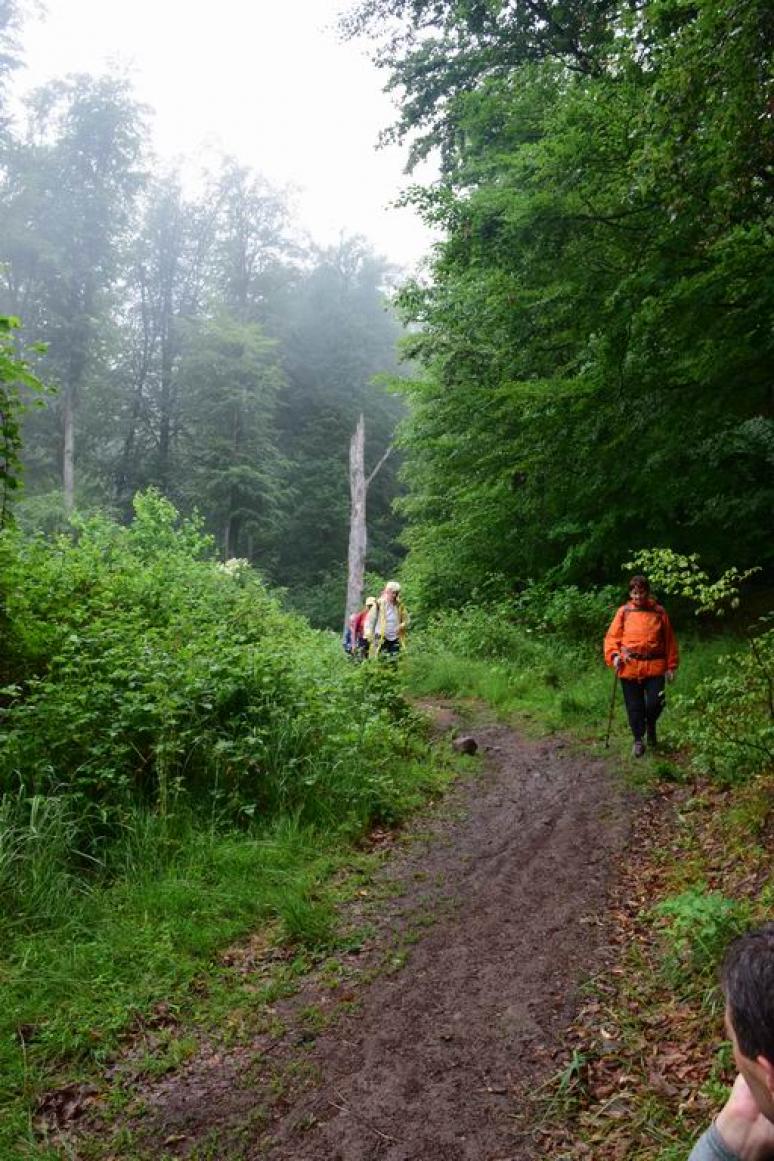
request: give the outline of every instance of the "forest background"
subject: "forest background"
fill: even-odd
[[[369,37],[402,112],[389,135],[441,156],[441,178],[431,187],[409,187],[405,199],[445,234],[423,274],[392,293],[394,275],[360,238],[323,253],[303,247],[282,195],[232,160],[211,176],[201,197],[186,196],[175,174],[154,172],[142,110],[120,77],[70,77],[32,94],[25,122],[0,125],[0,273],[3,524],[0,546],[0,786],[3,792],[0,872],[7,1001],[2,1047],[5,1141],[39,1147],[32,1115],[38,1097],[78,1069],[104,1063],[136,1014],[183,993],[218,948],[257,925],[275,922],[292,945],[317,950],[336,942],[329,876],[342,848],[375,824],[396,822],[447,777],[403,691],[482,695],[502,712],[527,711],[545,726],[598,734],[608,690],[598,639],[621,595],[623,568],[648,567],[688,647],[667,735],[697,777],[758,792],[774,758],[771,508],[773,504],[771,182],[771,10],[761,2],[508,3],[503,0],[367,0],[343,24],[345,35]],[[349,437],[365,411],[370,464],[396,445],[369,491],[369,575],[375,581],[400,568],[419,645],[402,670],[347,665],[335,636],[309,627],[340,628],[346,582]],[[2,96],[12,86],[19,5],[0,6]],[[712,931],[725,937],[740,915],[709,901]],[[697,878],[680,923],[709,897]],[[684,767],[664,759],[661,774],[680,781]],[[768,818],[770,787],[755,817]]]
[[[615,575],[621,554],[654,544],[701,555],[711,569],[772,567],[771,538],[760,536],[772,512],[770,187],[769,16],[762,5],[578,4],[517,12],[503,3],[411,4],[366,3],[344,25],[350,36],[370,34],[403,111],[389,135],[411,139],[411,161],[435,151],[443,174],[433,188],[409,188],[405,198],[447,234],[427,276],[403,286],[396,303],[412,334],[403,351],[424,369],[402,388],[412,407],[400,441],[406,458],[403,533],[393,513],[398,457],[388,459],[369,496],[372,569],[391,573],[407,545],[414,604],[452,603],[522,589],[529,581],[599,585]],[[319,624],[336,625],[341,612],[331,593],[345,553],[348,518],[345,476],[349,436],[364,409],[372,463],[388,446],[403,406],[370,380],[395,372],[398,325],[385,306],[391,272],[361,239],[344,239],[336,252],[304,251],[282,195],[234,161],[226,161],[200,198],[186,198],[173,171],[159,176],[147,151],[147,120],[125,80],[82,76],[55,83],[29,97],[24,126],[3,125],[2,312],[22,318],[24,337],[48,344],[40,372],[56,394],[26,422],[27,506],[33,520],[54,522],[61,488],[68,508],[106,507],[126,520],[135,491],[154,484],[184,512],[199,509],[225,557],[244,556]],[[6,83],[14,60],[4,54]]]
[[[27,414],[25,426],[26,497],[16,516],[25,527],[60,528],[68,511],[107,511],[120,521],[131,517],[133,494],[154,484],[186,514],[198,509],[224,557],[246,558],[318,624],[339,625],[344,614],[339,571],[348,548],[348,444],[361,410],[367,415],[367,454],[375,460],[388,448],[402,403],[370,382],[376,372],[397,372],[396,340],[401,328],[387,306],[387,292],[397,272],[360,237],[343,237],[327,251],[313,246],[293,214],[289,195],[231,157],[200,175],[197,194],[185,193],[178,170],[151,155],[151,110],[141,105],[122,75],[64,77],[28,94],[13,123],[3,118],[0,313],[21,319],[17,340],[44,344],[46,353],[30,351],[31,363],[52,390],[43,408]],[[369,491],[373,567],[390,574],[401,554],[391,507],[398,458],[385,464]],[[13,38],[16,5],[3,5],[5,25],[4,83],[10,87],[15,59]]]

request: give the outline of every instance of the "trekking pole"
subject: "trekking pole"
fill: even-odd
[[[614,674],[614,679],[607,726],[607,731],[605,741],[605,749],[609,748],[609,741],[612,723],[615,699],[619,674],[616,668]]]

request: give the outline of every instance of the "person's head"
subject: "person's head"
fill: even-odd
[[[738,938],[728,948],[722,970],[722,985],[726,1000],[726,1024],[732,1043],[737,1067],[745,1078],[761,1111],[770,1121],[774,1122],[774,923],[769,923]]]
[[[392,602],[396,602],[399,596],[401,588],[399,582],[392,580],[386,583],[384,590],[384,596]]]
[[[628,584],[628,590],[630,598],[635,605],[642,604],[650,598],[650,584],[646,577],[638,574],[631,577]]]
[[[365,606],[368,610],[372,608],[377,604],[376,599],[372,596],[366,597]]]

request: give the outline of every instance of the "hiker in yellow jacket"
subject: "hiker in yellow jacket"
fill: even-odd
[[[408,622],[408,613],[400,597],[401,587],[399,582],[392,580],[387,582],[383,591],[370,612],[366,622],[365,635],[369,642],[369,657],[375,657],[381,655],[397,655],[405,645]]]

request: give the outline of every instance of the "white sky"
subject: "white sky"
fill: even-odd
[[[366,42],[339,43],[334,27],[337,14],[348,6],[344,0],[139,0],[46,0],[44,19],[28,18],[23,37],[25,69],[19,80],[25,89],[74,71],[102,73],[116,62],[129,67],[137,97],[153,108],[154,147],[163,158],[193,158],[209,151],[231,154],[279,187],[293,186],[297,219],[319,243],[334,242],[341,233],[363,233],[379,253],[410,269],[430,246],[433,237],[410,210],[387,207],[407,184],[433,176],[429,170],[403,175],[407,147],[375,149],[378,133],[396,118],[391,101],[381,90],[386,78],[368,61]]]

